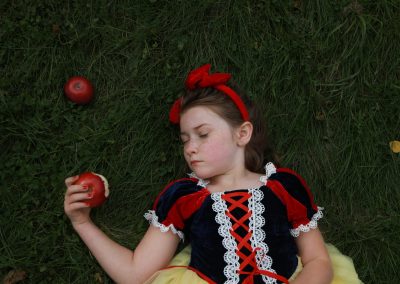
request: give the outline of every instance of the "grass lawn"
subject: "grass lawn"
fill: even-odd
[[[15,269],[26,273],[24,283],[112,283],[74,232],[63,212],[64,178],[85,171],[96,171],[107,177],[111,186],[111,197],[104,206],[92,212],[93,220],[113,239],[131,248],[135,247],[148,225],[143,216],[157,194],[168,181],[181,176],[184,168],[178,136],[167,120],[170,105],[181,93],[185,76],[189,69],[211,62],[213,71],[231,72],[236,80],[263,108],[273,142],[283,165],[294,168],[306,178],[320,206],[326,207],[320,226],[326,239],[352,258],[361,279],[366,283],[400,283],[400,220],[400,156],[390,151],[389,142],[400,138],[400,0],[279,1],[170,1],[152,0],[44,1],[4,0],[0,4],[0,279]],[[65,99],[62,88],[67,79],[75,75],[87,76],[95,86],[95,100],[88,106],[77,106]]]

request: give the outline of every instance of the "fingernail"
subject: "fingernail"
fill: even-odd
[[[89,186],[88,185],[84,185],[82,186],[83,190],[88,190]]]
[[[93,197],[93,193],[91,193],[87,194],[88,199],[89,198],[92,198]]]

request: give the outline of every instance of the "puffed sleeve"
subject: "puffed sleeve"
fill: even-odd
[[[318,227],[318,220],[322,218],[323,214],[322,213],[323,208],[316,205],[312,194],[305,180],[297,173],[291,169],[283,168],[278,168],[275,174],[271,175],[268,185],[286,207],[287,216],[291,227],[290,234],[295,237],[299,236],[300,232],[307,232]]]
[[[148,212],[144,214],[145,219],[147,219],[150,224],[158,228],[163,232],[166,232],[170,230],[175,234],[177,234],[182,241],[184,238],[184,230],[186,221],[190,216],[193,213],[190,206],[192,204],[191,199],[195,198],[205,190],[201,187],[197,185],[197,180],[192,178],[186,178],[174,181],[167,185],[159,195],[155,201],[152,210],[148,210]]]

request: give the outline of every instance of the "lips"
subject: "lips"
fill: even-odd
[[[194,160],[190,162],[191,166],[197,165],[197,164],[201,162],[202,161]]]

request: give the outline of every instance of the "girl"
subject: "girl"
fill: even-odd
[[[360,283],[351,261],[333,249],[330,257],[320,232],[317,227],[317,222],[322,216],[322,208],[316,206],[308,186],[301,176],[288,168],[277,168],[271,163],[263,164],[265,151],[264,130],[260,115],[252,102],[235,87],[228,83],[231,75],[219,73],[209,74],[210,65],[205,65],[189,73],[185,83],[186,94],[175,102],[170,112],[170,121],[179,125],[185,159],[192,172],[188,177],[169,183],[155,201],[153,208],[146,213],[145,217],[151,225],[134,252],[116,243],[106,236],[90,219],[90,209],[84,202],[91,198],[86,189],[72,183],[79,177],[66,178],[65,210],[74,228],[104,269],[115,282],[122,283],[296,283],[316,284],[329,283],[335,278],[334,283]],[[190,244],[172,260],[180,240],[185,240]],[[331,258],[334,262],[335,276],[332,268]]]

